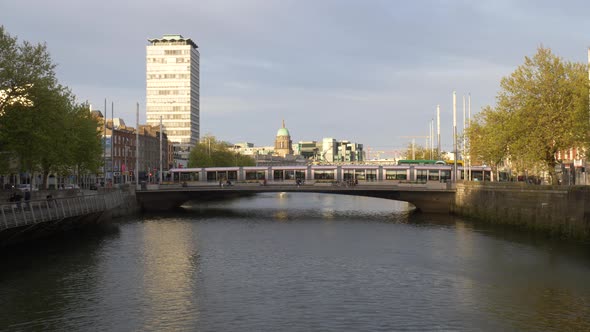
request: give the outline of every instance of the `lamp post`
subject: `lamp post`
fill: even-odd
[[[453,133],[454,155],[454,159],[453,172],[452,176],[453,182],[457,181],[457,150],[457,138],[456,117],[456,93],[457,92],[453,91]]]
[[[127,183],[128,181],[128,175],[127,177],[128,172],[127,157],[128,151],[127,138],[125,138],[124,155],[124,163],[125,167],[124,176],[124,183]]]
[[[135,175],[134,173],[136,189],[138,187],[139,183],[139,104],[137,101],[136,114],[136,129],[135,150]]]

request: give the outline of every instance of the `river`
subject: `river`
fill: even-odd
[[[405,203],[372,198],[304,193],[269,193],[230,201],[192,204],[174,213],[142,216],[118,220],[109,227],[69,233],[59,238],[5,251],[0,258],[0,330],[119,331],[446,331],[590,331],[590,245],[546,238],[521,231],[478,224],[450,216],[410,214]]]

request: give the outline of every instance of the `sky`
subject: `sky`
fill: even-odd
[[[114,116],[123,118],[128,126],[136,126],[136,103],[140,103],[140,124],[145,122],[146,53],[147,39],[169,34],[181,34],[197,43],[200,53],[200,131],[231,143],[250,142],[258,146],[273,145],[276,133],[284,120],[294,142],[316,140],[328,137],[364,144],[365,149],[385,155],[408,146],[413,136],[417,144],[425,145],[431,121],[436,125],[436,105],[441,109],[441,143],[443,150],[452,150],[453,115],[452,92],[457,92],[457,129],[460,134],[463,127],[463,96],[471,95],[472,117],[485,105],[494,105],[502,77],[509,75],[541,46],[551,48],[554,53],[568,61],[587,62],[590,43],[590,1],[542,0],[495,1],[277,0],[170,0],[166,1],[2,0],[0,4],[0,24],[20,41],[46,44],[52,57],[60,83],[69,87],[81,102],[88,101],[94,109],[103,110],[106,98],[109,118],[114,104]]]

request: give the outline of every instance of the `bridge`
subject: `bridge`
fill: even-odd
[[[222,187],[217,184],[202,184],[183,187],[179,185],[163,185],[136,191],[137,202],[144,211],[160,211],[176,208],[187,202],[245,196],[259,193],[276,192],[288,192],[317,193],[351,195],[381,198],[407,202],[415,206],[416,210],[427,213],[450,213],[455,197],[455,189],[446,183],[427,184],[409,183],[388,184],[377,182],[373,184],[345,185],[338,183],[328,183],[314,182],[301,185],[277,182],[279,183],[268,183],[264,185],[260,183],[239,183],[229,186]]]

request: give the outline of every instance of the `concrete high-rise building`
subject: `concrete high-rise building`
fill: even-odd
[[[159,126],[162,118],[163,130],[174,147],[174,158],[176,166],[182,165],[186,167],[190,150],[198,142],[200,133],[199,80],[199,54],[198,47],[190,38],[185,38],[180,35],[165,35],[160,38],[148,39],[150,45],[146,46],[146,113],[148,125]]]

